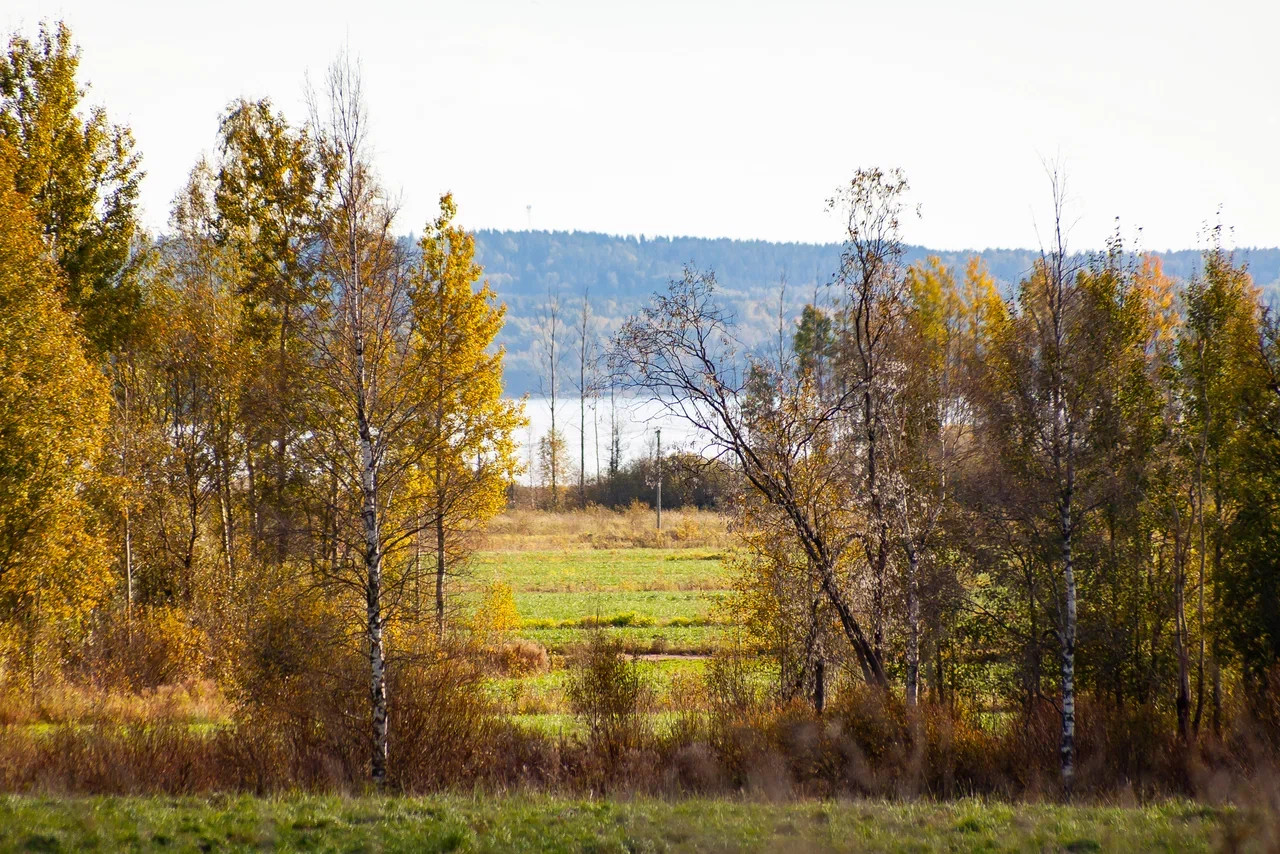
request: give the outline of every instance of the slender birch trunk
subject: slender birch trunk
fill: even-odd
[[[1065,615],[1061,638],[1062,720],[1060,749],[1061,767],[1064,789],[1069,796],[1072,791],[1075,768],[1075,704],[1074,687],[1077,614],[1077,594],[1072,551],[1072,511],[1073,491],[1072,474],[1068,463],[1067,483],[1060,506],[1061,553],[1064,575]]]
[[[1189,629],[1186,617],[1186,560],[1188,544],[1184,544],[1181,535],[1181,520],[1179,515],[1175,515],[1174,546],[1175,602],[1175,637],[1178,666],[1178,682],[1175,706],[1177,715],[1179,739],[1185,744],[1189,744],[1192,734],[1190,711],[1189,653],[1188,648]],[[1188,541],[1191,534],[1187,531]]]
[[[124,556],[126,580],[126,624],[128,633],[128,638],[131,642],[133,591],[133,560],[131,522],[131,515],[127,503],[123,511],[124,519]]]
[[[352,277],[356,302],[355,333],[357,422],[360,452],[362,507],[361,515],[364,540],[364,561],[366,573],[367,640],[369,647],[370,683],[372,714],[372,743],[371,776],[376,785],[385,783],[388,752],[387,696],[383,639],[381,548],[377,501],[377,475],[373,441],[373,429],[369,419],[362,309],[359,293],[358,267],[353,263]],[[354,228],[350,232],[350,250],[354,261],[357,249]]]
[[[907,570],[907,603],[908,631],[906,655],[906,701],[909,708],[917,705],[919,692],[920,648],[920,614],[918,573],[919,567],[919,551],[913,546],[909,546],[907,550],[908,565]]]

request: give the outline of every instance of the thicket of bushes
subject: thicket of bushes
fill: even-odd
[[[392,662],[390,789],[410,793],[447,789],[532,790],[572,793],[716,794],[776,798],[810,796],[1054,798],[1060,795],[1056,711],[1046,705],[993,720],[925,704],[913,716],[898,698],[840,679],[822,713],[803,703],[778,704],[765,694],[757,663],[724,652],[710,662],[704,675],[677,685],[686,710],[665,718],[652,714],[654,690],[635,660],[602,631],[570,662],[569,704],[583,724],[579,735],[546,735],[519,726],[503,713],[482,683],[495,664],[491,650],[419,642],[414,653]],[[321,662],[309,659],[304,632],[291,632],[271,659],[248,669],[228,721],[201,727],[162,706],[131,716],[104,709],[99,716],[33,728],[29,719],[0,727],[0,789],[10,792],[145,794],[180,794],[222,791],[361,791],[368,785],[367,676],[358,653]],[[1218,739],[1207,736],[1192,748],[1178,742],[1172,722],[1149,707],[1121,707],[1086,699],[1080,706],[1078,797],[1144,799],[1175,795],[1238,799],[1273,791],[1280,759],[1280,729],[1241,711]]]

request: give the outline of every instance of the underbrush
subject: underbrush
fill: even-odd
[[[852,797],[899,800],[981,797],[1031,801],[1062,798],[1056,762],[1058,715],[1048,705],[1009,717],[997,728],[979,726],[974,718],[931,704],[909,711],[900,700],[861,686],[840,684],[822,714],[801,703],[775,703],[753,662],[722,653],[703,667],[685,669],[662,690],[617,639],[597,630],[561,671],[533,670],[548,688],[540,694],[493,688],[494,649],[431,647],[398,662],[391,672],[389,790],[409,794],[450,790],[515,791],[636,796],[742,796],[772,800]],[[240,698],[227,724],[198,727],[181,717],[91,714],[33,725],[12,717],[0,730],[0,790],[19,793],[82,794],[165,794],[318,792],[358,793],[368,788],[367,702],[364,663],[356,654],[326,661],[326,674],[249,673],[254,699]],[[1277,830],[1270,818],[1280,805],[1276,746],[1267,732],[1242,714],[1219,739],[1205,733],[1194,748],[1180,746],[1172,721],[1153,709],[1120,710],[1088,701],[1081,703],[1076,798],[1127,804],[1185,796],[1258,806],[1237,833],[1250,841]],[[516,715],[560,715],[575,725],[539,728],[519,724]]]
[[[0,691],[0,727],[27,726],[45,724],[82,724],[86,723],[141,724],[172,722],[186,725],[219,724],[230,721],[234,708],[214,681],[207,679],[189,679],[182,682],[142,688],[133,692],[111,691],[88,685],[60,682],[44,687],[33,702],[29,692],[18,689]]]

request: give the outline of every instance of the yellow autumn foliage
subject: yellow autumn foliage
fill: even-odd
[[[21,636],[30,657],[40,629],[51,623],[75,623],[106,593],[111,582],[106,545],[86,499],[97,484],[110,402],[105,378],[85,355],[84,340],[59,296],[60,273],[50,258],[25,198],[16,192],[0,151],[0,619],[9,637]]]

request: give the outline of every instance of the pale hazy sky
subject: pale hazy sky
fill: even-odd
[[[305,76],[318,80],[344,43],[362,60],[379,172],[402,199],[401,230],[419,232],[442,190],[453,189],[467,227],[525,228],[530,204],[534,228],[816,241],[838,240],[839,224],[824,211],[824,199],[860,165],[901,166],[923,215],[905,224],[908,241],[948,249],[1035,245],[1049,199],[1042,158],[1066,162],[1077,248],[1098,246],[1120,216],[1126,237],[1142,227],[1145,249],[1195,247],[1203,223],[1222,217],[1240,246],[1280,244],[1280,16],[1276,2],[848,2],[514,2],[117,2],[113,0],[4,0],[0,26],[33,32],[39,19],[65,18],[82,47],[91,99],[133,128],[145,160],[144,207],[151,227],[163,225],[171,198],[199,154],[213,148],[218,115],[232,98],[267,96],[301,122]]]

